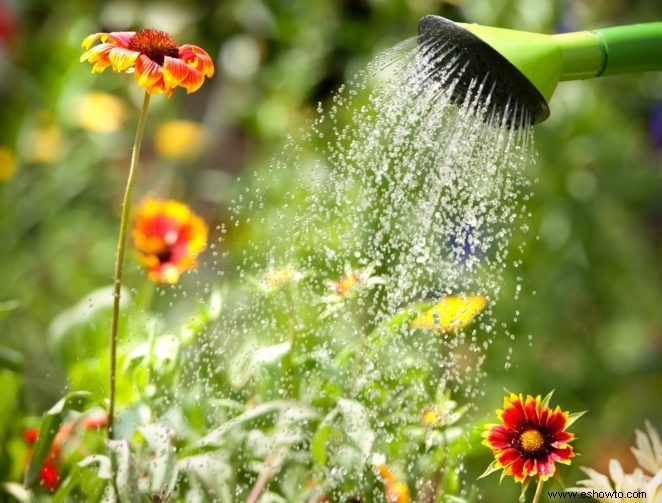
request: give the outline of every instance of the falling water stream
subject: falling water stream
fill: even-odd
[[[209,394],[228,393],[259,402],[281,399],[294,400],[323,409],[335,400],[354,400],[367,406],[367,419],[375,432],[369,446],[388,445],[392,422],[417,421],[423,407],[440,388],[468,403],[479,394],[484,376],[480,366],[493,339],[504,336],[505,327],[492,312],[502,293],[502,275],[516,258],[511,257],[513,231],[521,224],[528,185],[523,169],[533,161],[532,134],[526,114],[515,100],[501,112],[487,106],[495,84],[488,75],[470,83],[463,100],[454,95],[466,62],[454,48],[410,39],[385,52],[334,94],[326,110],[321,105],[311,126],[291,139],[269,169],[256,173],[232,206],[233,218],[227,230],[243,243],[234,261],[228,260],[240,279],[228,299],[220,328],[207,336],[208,348],[191,365],[229,374],[233,390],[218,390],[211,381],[206,383]],[[417,330],[408,322],[393,330],[393,319],[416,303],[437,301],[449,295],[483,297],[487,307],[475,322],[459,330]],[[338,491],[345,479],[352,478],[339,454],[337,466],[324,473],[325,487]],[[379,400],[380,384],[403,392],[389,403]],[[272,372],[271,386],[256,384],[259,372]]]

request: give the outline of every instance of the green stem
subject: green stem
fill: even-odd
[[[123,200],[119,233],[114,272],[114,283],[110,351],[110,379],[108,425],[108,439],[114,439],[114,421],[116,372],[117,337],[118,329],[121,285],[124,254],[129,218],[131,198],[135,183],[135,175],[139,158],[143,135],[150,98],[150,94],[145,94],[139,117],[128,177]]]
[[[355,399],[357,391],[356,388],[364,354],[366,342],[366,334],[364,330],[360,336],[358,346],[354,358],[352,368],[351,380],[350,385],[350,396]]]
[[[544,485],[544,481],[541,476],[540,478],[539,476],[538,482],[534,496],[532,503],[539,503],[541,498],[543,485]]]
[[[289,351],[283,359],[283,387],[286,391],[288,397],[298,398],[298,387],[294,375],[295,370],[294,365],[295,356],[299,348],[297,346],[298,343],[296,329],[295,308],[295,304],[291,289],[291,283],[284,286],[284,291],[288,312],[288,335],[291,346]]]

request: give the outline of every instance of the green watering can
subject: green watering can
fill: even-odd
[[[559,81],[575,80],[626,73],[662,70],[662,22],[647,23],[561,34],[549,35],[490,27],[474,24],[455,23],[439,16],[427,15],[419,22],[419,42],[434,53],[432,60],[441,65],[448,64],[451,58],[461,54],[465,66],[454,91],[454,98],[462,100],[470,87],[476,90],[476,84],[489,76],[494,86],[484,86],[480,98],[490,97],[488,109],[502,112],[517,103],[519,114],[512,112],[507,120],[512,123],[516,115],[534,124],[544,121],[549,115],[548,103]]]

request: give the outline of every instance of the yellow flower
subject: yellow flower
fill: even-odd
[[[30,132],[27,139],[25,155],[29,161],[46,164],[52,164],[61,160],[64,153],[62,133],[56,125],[47,125],[34,130]]]
[[[423,411],[421,421],[425,426],[436,426],[442,424],[444,417],[443,413],[438,407],[435,406],[431,407],[426,407]]]
[[[212,77],[214,73],[214,65],[208,54],[199,47],[192,45],[177,46],[175,40],[168,34],[159,30],[147,29],[137,32],[123,32],[95,33],[85,38],[82,44],[86,51],[81,57],[80,61],[89,61],[92,65],[92,73],[101,72],[110,66],[115,72],[134,73],[138,86],[142,88],[149,94],[165,93],[169,97],[176,87],[185,87],[188,93],[194,92],[202,86],[205,77]],[[102,42],[93,46],[96,41]]]
[[[132,234],[135,249],[140,253],[140,262],[148,269],[150,278],[157,282],[168,283],[173,283],[177,282],[182,272],[196,267],[196,258],[206,247],[208,231],[207,227],[201,218],[196,215],[188,206],[178,201],[168,200],[146,199],[138,209]]]
[[[461,330],[471,323],[485,308],[487,304],[486,299],[482,296],[459,296],[451,295],[441,299],[431,308],[425,311],[416,317],[411,324],[412,328],[422,328],[443,333],[454,331]]]
[[[126,114],[124,105],[122,101],[116,97],[110,94],[102,92],[93,92],[85,95],[79,100],[76,110],[76,116],[78,124],[82,127],[91,131],[100,132],[111,132],[117,130],[122,124]]]
[[[175,159],[189,158],[194,156],[199,153],[206,139],[206,132],[204,128],[201,124],[195,122],[183,120],[174,120],[163,123],[156,131],[154,141],[156,152],[164,158]]]
[[[0,181],[5,181],[10,179],[14,175],[17,165],[15,157],[13,152],[8,148],[4,146],[0,146]]]

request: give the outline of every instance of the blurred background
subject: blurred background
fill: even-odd
[[[217,75],[192,97],[178,90],[171,99],[153,98],[136,193],[184,199],[206,219],[214,236],[227,223],[229,202],[242,190],[242,177],[267,168],[288,137],[314,117],[319,102],[328,103],[332,91],[388,47],[416,34],[419,17],[432,12],[459,21],[548,33],[662,20],[662,6],[645,0],[447,0],[247,0],[154,2],[74,0],[0,0],[0,372],[17,371],[16,392],[0,391],[0,414],[39,415],[60,397],[68,382],[48,341],[49,328],[55,317],[96,289],[110,284],[121,197],[141,94],[131,79],[109,74],[91,76],[89,65],[79,63],[82,39],[91,32],[157,28],[171,33],[179,43],[192,43],[206,49],[215,60]],[[578,437],[574,448],[583,455],[561,473],[568,486],[580,479],[579,464],[605,471],[610,458],[618,457],[629,470],[635,466],[628,449],[645,420],[662,425],[662,74],[643,74],[561,84],[550,104],[551,119],[536,127],[537,163],[529,167],[528,232],[519,233],[513,243],[514,266],[508,271],[496,316],[507,324],[506,334],[487,352],[485,393],[476,404],[475,419],[492,421],[506,390],[543,395],[555,388],[554,403],[569,411],[589,411],[574,427]],[[517,494],[519,487],[507,480],[497,488],[495,476],[476,482],[486,501],[503,501]],[[490,461],[488,450],[480,446],[468,458],[469,484]],[[243,236],[229,232],[222,245],[229,256],[241,248]],[[198,276],[224,272],[222,260],[201,270]],[[127,281],[144,274],[128,260]]]

